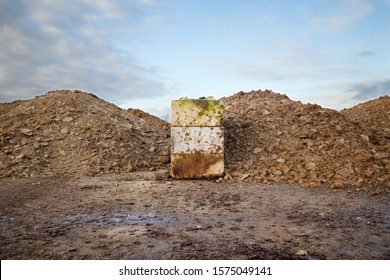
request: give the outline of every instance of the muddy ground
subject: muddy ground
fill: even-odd
[[[327,188],[311,188],[292,185],[265,185],[256,183],[195,180],[179,181],[169,180],[166,171],[95,177],[28,179],[9,178],[0,180],[0,259],[7,259],[390,259],[390,194],[386,189],[378,195],[368,192],[364,188],[335,190]]]

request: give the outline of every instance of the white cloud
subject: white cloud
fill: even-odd
[[[155,0],[141,0],[142,3],[146,5],[154,5],[155,4]]]
[[[365,0],[345,0],[341,1],[338,1],[336,6],[332,8],[329,14],[320,16],[312,16],[310,21],[312,22],[312,28],[311,33],[320,31],[325,32],[341,32],[346,29],[352,26],[362,18],[370,13],[374,10],[373,5],[369,1]]]
[[[357,56],[369,57],[376,56],[376,53],[371,51],[365,50],[363,51],[361,51],[357,53]]]
[[[119,17],[123,15],[123,11],[120,6],[116,4],[117,2],[109,0],[92,0],[88,1],[91,8],[95,8],[99,13],[103,17],[111,19]]]
[[[216,70],[224,69],[227,74],[233,77],[245,80],[274,82],[287,81],[294,82],[298,80],[311,82],[318,79],[322,80],[334,78],[338,79],[346,77],[356,72],[351,66],[342,61],[335,58],[330,50],[318,48],[299,43],[285,41],[278,46],[269,46],[265,45],[258,48],[258,52],[257,56],[245,61],[232,58],[227,58],[216,60],[213,66]]]
[[[164,83],[161,71],[157,68],[142,63],[131,52],[128,46],[129,37],[122,37],[128,27],[143,29],[142,22],[145,17],[150,16],[145,6],[141,6],[128,2],[121,2],[104,0],[72,1],[65,0],[57,1],[46,0],[21,2],[9,0],[0,2],[0,39],[2,46],[0,50],[0,102],[10,101],[14,99],[29,98],[37,94],[41,94],[49,90],[66,88],[93,91],[101,97],[114,102],[124,102],[131,99],[155,97],[167,94],[167,89]],[[119,38],[125,40],[114,43],[122,44],[120,50],[113,42]]]

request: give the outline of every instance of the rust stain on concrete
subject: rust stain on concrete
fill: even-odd
[[[195,179],[208,178],[216,178],[222,176],[224,171],[224,154],[173,154],[171,158],[171,176],[176,179],[187,179],[191,178]]]

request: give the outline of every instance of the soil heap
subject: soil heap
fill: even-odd
[[[170,144],[169,134],[166,129],[151,124],[110,103],[104,101],[92,94],[79,91],[62,90],[64,91],[52,91],[31,100],[0,104],[0,177],[16,176],[21,177],[73,175],[77,174],[92,175],[110,173],[128,172],[138,170],[152,170],[163,167],[167,168],[169,162]]]
[[[312,186],[324,185],[333,187],[354,186],[390,186],[390,97],[384,97],[361,104],[341,112],[291,100],[286,96],[268,90],[264,91],[240,92],[230,97],[222,98],[225,108],[225,170],[236,179],[266,183],[285,183]],[[92,94],[78,91],[63,90],[50,92],[30,100],[0,104],[0,178],[9,176],[22,177],[71,175],[79,174],[92,175],[112,173],[125,173],[138,170],[168,169],[170,160],[170,141],[169,124],[138,109],[123,110],[112,104],[104,101]]]
[[[389,130],[380,123],[383,119],[383,114],[389,115],[389,106],[374,108],[382,111],[376,112],[377,116],[372,117],[370,111],[363,114],[357,112],[355,115],[369,119],[371,123],[368,127],[360,125],[361,119],[351,120],[350,116],[359,109],[352,109],[343,113],[316,105],[302,103],[290,100],[287,96],[267,90],[263,91],[241,92],[229,97],[222,98],[225,108],[225,161],[226,171],[234,177],[252,181],[267,183],[294,183],[311,186],[318,186],[324,184],[335,188],[346,186],[390,186],[389,141],[382,143],[387,143],[386,150],[380,143],[389,138]],[[361,105],[361,110],[365,111],[365,106]],[[373,103],[378,104],[384,100]]]

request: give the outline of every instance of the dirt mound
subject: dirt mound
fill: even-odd
[[[0,152],[0,177],[14,176],[23,177],[78,174],[93,175],[97,174],[125,172],[166,167],[169,162],[170,141],[168,131],[144,121],[110,103],[104,101],[92,94],[76,91],[65,90],[63,91],[52,91],[31,100],[0,104]]]
[[[345,109],[340,112],[346,116],[359,126],[365,129],[370,133],[369,137],[373,142],[382,146],[387,146],[388,151],[390,151],[390,96],[384,96],[374,100],[362,103],[349,109]]]
[[[354,186],[390,186],[390,128],[389,97],[385,97],[359,105],[353,108],[339,112],[313,105],[290,100],[287,96],[267,91],[240,92],[230,97],[222,98],[225,106],[225,160],[226,172],[240,180],[254,181],[266,183],[285,183],[315,186],[324,185],[333,187]],[[73,175],[78,174],[90,175],[114,173],[124,173],[137,170],[152,170],[160,168],[168,169],[170,146],[169,124],[138,109],[123,110],[112,104],[104,101],[92,94],[75,91],[65,90],[49,92],[31,100],[0,104],[0,178],[11,176],[20,177]]]
[[[170,126],[171,125],[167,122],[157,117],[143,111],[139,109],[130,108],[126,110],[136,117],[140,119],[142,119],[151,124],[154,126],[160,127],[166,130],[169,130]]]
[[[299,184],[314,186],[325,184],[334,187],[370,185],[374,186],[385,185],[390,186],[390,165],[388,159],[389,153],[378,152],[378,143],[373,143],[369,135],[370,131],[351,120],[344,114],[317,105],[305,104],[290,100],[287,96],[267,91],[253,91],[248,93],[240,92],[230,97],[222,98],[225,108],[225,161],[227,172],[236,177],[248,180],[263,182]]]

